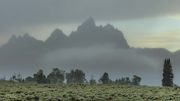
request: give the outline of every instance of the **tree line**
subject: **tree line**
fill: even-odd
[[[92,78],[88,81],[85,76],[85,74],[82,70],[78,69],[72,70],[68,73],[67,74],[64,70],[60,70],[59,68],[54,68],[51,73],[50,73],[46,76],[43,71],[42,69],[41,69],[31,77],[31,76],[28,77],[24,79],[21,78],[23,77],[19,74],[15,74],[9,79],[13,81],[24,82],[36,82],[42,84],[63,84],[66,80],[66,84],[98,84],[96,83],[103,84],[113,84],[130,85],[140,85],[141,79],[142,78],[134,74],[133,78],[130,79],[129,77],[124,77],[114,80],[114,81],[109,78],[109,74],[106,72],[100,77],[98,81]],[[173,81],[174,76],[172,66],[171,61],[169,58],[164,60],[164,63],[162,77],[163,75],[162,82],[162,86],[169,87],[178,86],[174,84]],[[4,78],[5,79],[1,79],[1,81],[6,79]]]
[[[103,75],[98,79],[100,80],[94,80],[96,79],[92,78],[89,80],[87,80],[85,74],[82,70],[78,69],[74,69],[67,73],[63,70],[60,70],[59,68],[53,68],[51,72],[46,76],[41,68],[38,72],[37,72],[32,76],[33,77],[29,76],[24,79],[21,78],[23,77],[19,74],[13,75],[11,78],[11,80],[21,82],[35,82],[41,84],[88,84],[92,85],[99,84],[112,84],[129,85],[140,85],[141,79],[142,78],[134,74],[133,78],[130,79],[129,77],[124,77],[114,80],[114,81],[109,78],[109,74],[107,72],[103,73]]]

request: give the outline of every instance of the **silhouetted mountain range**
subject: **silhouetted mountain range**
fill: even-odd
[[[22,36],[18,36],[18,37],[13,35],[9,40],[8,43],[7,43],[0,48],[0,64],[2,65],[6,65],[13,64],[11,65],[18,64],[25,64],[34,63],[40,54],[38,53],[41,53],[43,47],[42,47],[44,43],[43,42],[36,39],[32,37],[27,34],[26,34]]]
[[[6,66],[10,65],[15,67],[23,65],[23,69],[26,64],[28,69],[32,65],[41,65],[48,64],[49,66],[61,66],[66,68],[64,69],[70,68],[74,68],[74,64],[75,65],[82,69],[89,72],[96,73],[107,71],[111,72],[115,74],[120,72],[128,75],[135,74],[145,75],[144,78],[149,78],[153,77],[155,78],[159,78],[158,72],[160,72],[163,61],[166,58],[172,58],[173,64],[176,70],[180,70],[176,67],[180,66],[179,60],[180,58],[180,51],[172,53],[165,49],[161,48],[133,48],[129,46],[126,39],[121,31],[113,27],[112,25],[108,24],[104,26],[96,26],[93,18],[89,18],[74,31],[69,35],[71,36],[67,36],[59,29],[55,29],[50,36],[46,41],[41,41],[34,38],[27,34],[21,36],[17,36],[13,35],[6,44],[3,45],[0,49],[0,66]],[[148,80],[143,82],[148,83]],[[12,66],[8,68],[13,68]],[[35,68],[37,67],[33,67],[31,69]],[[152,76],[152,72],[154,73]],[[54,68],[50,67],[48,68]]]
[[[130,47],[129,46],[121,31],[117,30],[113,26],[109,24],[103,27],[101,26],[96,26],[93,18],[88,18],[83,24],[78,27],[77,31],[71,33],[69,37],[64,34],[60,29],[55,29],[50,36],[45,42],[38,40],[32,37],[28,34],[26,34],[22,36],[17,36],[13,35],[9,40],[8,43],[7,43],[0,48],[0,57],[0,63],[3,64],[8,63],[6,64],[17,63],[26,63],[30,61],[31,61],[30,64],[38,58],[38,56],[44,55],[45,53],[50,51],[54,51],[61,48],[75,48],[88,47],[96,45],[100,45],[109,44],[116,46],[118,48],[122,48],[126,49]]]

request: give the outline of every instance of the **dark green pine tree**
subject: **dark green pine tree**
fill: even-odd
[[[101,84],[109,84],[111,80],[109,79],[109,75],[106,71],[100,79],[98,80],[103,83]]]
[[[170,59],[165,59],[164,63],[163,76],[162,82],[162,86],[167,86],[172,87],[173,85],[173,76],[174,78],[173,73],[171,62]]]

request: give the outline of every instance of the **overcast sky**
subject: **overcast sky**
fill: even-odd
[[[166,48],[173,51],[180,49],[180,12],[180,0],[0,0],[0,45],[7,42],[8,38],[13,34],[18,35],[28,33],[37,38],[43,40],[45,40],[55,28],[59,28],[63,30],[68,35],[72,30],[76,30],[77,26],[89,17],[93,17],[98,25],[104,25],[108,23],[113,25],[120,30],[122,30],[130,45],[136,47],[161,47]]]

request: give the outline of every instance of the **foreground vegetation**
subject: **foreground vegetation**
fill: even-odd
[[[24,78],[19,74],[17,75],[13,75],[9,80],[3,79],[0,80],[0,101],[179,101],[180,97],[180,88],[173,83],[173,77],[172,68],[171,64],[170,59],[165,59],[163,72],[162,87],[154,87],[140,86],[141,77],[134,75],[133,78],[126,77],[122,77],[115,80],[111,80],[108,73],[106,72],[100,77],[98,81],[92,78],[89,80],[86,79],[85,73],[81,70],[77,69],[66,72],[58,68],[54,68],[47,76],[44,73],[41,69],[36,73],[32,76]]]
[[[87,85],[83,84],[75,85],[58,85],[50,84],[22,83],[9,82],[3,81],[5,82],[0,82],[0,101],[178,101],[180,98],[180,90],[179,88],[167,87],[148,87],[142,86],[114,85],[99,85],[101,84],[93,85]]]

